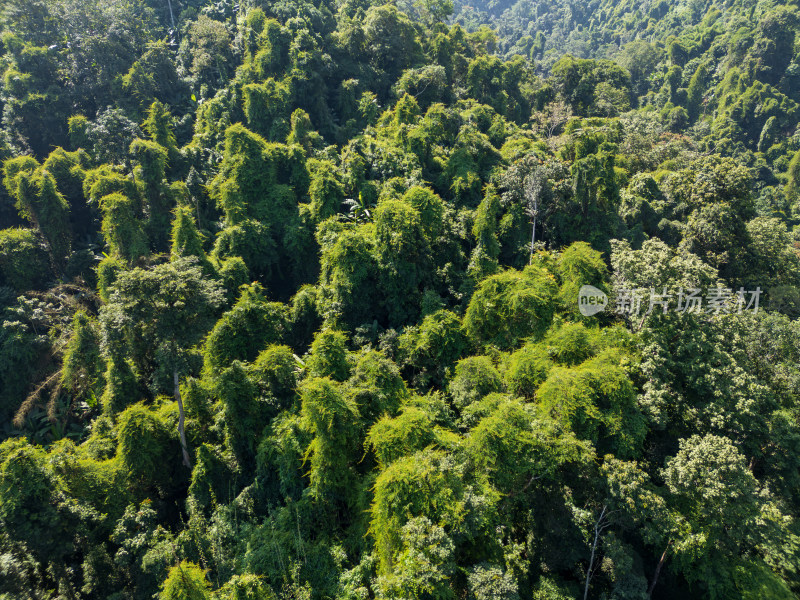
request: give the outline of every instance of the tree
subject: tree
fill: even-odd
[[[166,579],[161,586],[161,590],[158,596],[159,600],[212,600],[211,586],[206,577],[205,571],[195,564],[187,561],[182,561],[177,565],[171,568]]]
[[[443,384],[446,374],[457,360],[467,351],[469,343],[457,315],[452,312],[442,309],[426,316],[418,327],[406,327],[398,340],[399,362],[413,373],[420,372],[415,378],[421,383]]]
[[[343,332],[329,329],[325,329],[315,334],[307,364],[311,373],[318,377],[328,377],[341,382],[348,378],[350,370],[346,347],[347,337]]]
[[[477,244],[473,252],[468,272],[477,282],[487,276],[494,274],[498,269],[498,259],[500,248],[497,236],[498,221],[500,209],[499,197],[494,186],[487,186],[485,195],[477,209],[473,231]]]
[[[602,59],[598,60],[578,59],[566,54],[553,67],[551,72],[555,83],[563,98],[568,102],[575,113],[588,116],[602,115],[603,109],[600,105],[598,91],[602,88],[601,83],[610,91],[617,91],[622,92],[610,107],[615,112],[625,108],[629,104],[630,84],[630,74],[618,65],[610,61]]]
[[[647,430],[645,420],[636,403],[636,393],[632,382],[620,365],[622,357],[618,351],[608,350],[574,368],[554,367],[538,391],[536,397],[543,409],[570,429],[580,438],[592,441],[602,453],[608,450],[621,457],[637,457]]]
[[[290,145],[295,144],[301,146],[308,153],[321,144],[321,137],[314,129],[308,113],[301,109],[295,109],[290,118],[291,130],[285,142]]]
[[[306,460],[310,460],[310,490],[313,498],[333,508],[342,504],[348,507],[353,504],[355,476],[353,469],[360,436],[358,423],[359,415],[357,406],[343,395],[338,385],[328,378],[319,378],[313,377],[304,381],[300,388],[301,403],[301,416],[304,427],[312,434],[313,438],[305,453]]]
[[[311,199],[311,210],[316,220],[320,222],[336,214],[340,209],[345,199],[343,187],[335,173],[335,166],[331,163],[326,161],[318,163],[312,175],[309,190],[309,195]]]
[[[424,517],[433,524],[441,523],[451,530],[460,527],[463,507],[463,483],[455,472],[455,466],[445,453],[430,448],[396,460],[380,473],[375,483],[374,501],[371,508],[372,520],[371,532],[375,540],[379,563],[378,574],[388,576],[396,569],[403,553],[410,546],[403,536],[403,527],[417,517]]]
[[[456,569],[455,556],[455,545],[443,528],[423,515],[411,519],[402,527],[400,537],[403,548],[397,556],[393,571],[379,578],[379,598],[386,599],[405,598],[414,600],[430,597],[445,600],[453,600],[456,596],[450,584],[450,580]]]
[[[35,230],[18,228],[0,229],[0,282],[20,292],[38,288],[44,284],[49,276],[48,259],[41,240]]]
[[[191,23],[179,49],[179,60],[190,73],[197,86],[205,84],[212,89],[216,89],[222,86],[229,76],[233,61],[233,53],[230,33],[223,22],[211,18],[202,13],[198,18]]]
[[[530,255],[529,264],[533,263],[533,256],[536,245],[536,229],[540,206],[540,200],[544,185],[544,175],[541,169],[536,168],[525,178],[524,187],[525,199],[527,203],[526,208],[526,213],[532,220]]]
[[[545,349],[533,344],[527,344],[512,354],[509,360],[505,374],[506,384],[510,393],[520,397],[533,398],[538,388],[546,379],[552,363]]]
[[[154,388],[161,389],[166,373],[172,374],[173,393],[179,409],[179,429],[184,463],[189,469],[191,464],[183,427],[184,413],[180,390],[180,374],[190,369],[190,348],[199,341],[214,321],[218,308],[224,303],[224,294],[219,284],[204,277],[196,259],[184,258],[146,270],[140,268],[120,273],[112,287],[112,293],[108,303],[102,310],[101,317],[109,326],[123,331],[133,359],[143,373],[152,373]]]
[[[454,377],[449,382],[448,390],[457,409],[462,410],[492,392],[502,391],[502,381],[500,375],[488,357],[482,356],[474,356],[463,359],[456,364]]]
[[[554,278],[538,266],[529,266],[522,271],[508,270],[489,277],[481,282],[469,303],[464,319],[464,328],[470,338],[477,343],[494,344],[504,349],[515,347],[523,338],[541,336],[548,328],[553,316],[553,306],[552,302],[557,290]]]
[[[345,388],[347,393],[359,407],[359,411],[364,421],[368,423],[374,422],[383,415],[395,415],[410,395],[405,383],[401,377],[398,367],[389,359],[378,351],[370,351],[362,355],[355,364],[352,375],[347,382]]]
[[[432,245],[442,230],[442,222],[444,218],[444,205],[440,197],[431,190],[431,189],[419,186],[412,186],[407,190],[403,196],[403,200],[409,204],[419,212],[421,224],[425,233],[429,243]]]
[[[146,231],[154,249],[159,250],[166,249],[169,236],[169,229],[170,221],[169,214],[172,202],[165,183],[165,174],[168,161],[168,150],[157,143],[136,138],[131,144],[130,152],[137,158],[139,165],[135,172],[137,182],[147,203],[147,216]]]
[[[61,376],[61,386],[74,394],[76,398],[96,401],[101,394],[105,384],[102,367],[102,359],[100,351],[100,339],[97,323],[82,311],[78,311],[73,318],[72,325],[72,335],[65,351]]]
[[[643,288],[662,289],[665,285],[670,291],[679,288],[706,288],[716,283],[718,276],[716,269],[706,264],[697,256],[687,251],[672,248],[656,237],[644,242],[639,250],[633,250],[627,241],[612,240],[611,264],[614,270],[613,278],[616,285],[630,289]]]
[[[432,25],[438,22],[444,21],[454,12],[454,5],[452,0],[420,0],[414,4],[427,23]]]
[[[375,256],[375,242],[370,228],[366,226],[343,229],[330,244],[321,239],[320,311],[327,324],[353,328],[364,323],[370,323],[385,314],[381,307],[377,307],[370,296],[377,286],[378,274],[378,266]]]
[[[676,456],[669,460],[662,474],[670,494],[668,502],[675,515],[674,529],[670,532],[674,541],[672,548],[676,565],[690,581],[696,582],[705,589],[711,598],[720,598],[732,593],[737,578],[732,576],[737,567],[766,552],[778,552],[790,518],[782,513],[767,490],[763,490],[748,468],[746,459],[727,438],[713,435],[695,435],[680,441],[680,448]]]
[[[580,288],[585,285],[591,285],[608,294],[607,277],[607,269],[600,253],[594,250],[585,242],[575,242],[568,247],[558,256],[557,269],[561,282],[558,298],[561,309],[574,318],[580,319],[578,300]]]
[[[402,71],[412,65],[421,51],[420,45],[415,34],[413,24],[408,17],[393,6],[386,5],[380,7],[372,6],[367,11],[363,29],[364,39],[371,63],[387,83],[395,81]],[[385,93],[382,89],[379,96],[383,97]]]
[[[384,469],[394,461],[404,456],[408,456],[429,446],[436,441],[436,435],[431,417],[418,407],[408,406],[402,410],[401,414],[395,417],[385,415],[374,424],[370,429],[367,436],[366,443],[373,451],[380,467]]]
[[[427,280],[430,258],[430,249],[422,224],[420,214],[416,209],[402,201],[396,200],[386,200],[381,202],[375,211],[375,247],[380,271],[379,288],[383,294],[383,302],[388,313],[390,322],[395,323],[405,322],[414,316],[416,302],[419,298],[421,285]]]
[[[151,140],[170,151],[176,150],[176,139],[172,128],[171,115],[166,106],[159,101],[155,101],[149,106],[148,115],[142,125],[145,132],[150,136]]]
[[[579,459],[584,452],[579,441],[569,433],[562,433],[554,423],[546,419],[533,418],[531,407],[515,399],[506,399],[501,401],[472,427],[465,443],[465,448],[478,468],[487,475],[496,489],[519,507],[523,506],[534,490],[530,488],[537,480],[541,486],[544,479],[553,480],[557,478],[557,471],[565,463]]]
[[[702,106],[703,98],[706,93],[709,75],[708,66],[704,63],[700,63],[691,78],[689,84],[687,91],[687,107],[690,120],[696,119],[700,112]]]
[[[242,286],[239,298],[234,306],[219,319],[207,336],[204,346],[204,368],[209,374],[217,373],[229,366],[235,360],[250,362],[255,360],[259,353],[269,345],[281,342],[286,329],[286,310],[282,304],[266,300],[263,287],[258,282],[250,285]]]
[[[627,43],[615,60],[630,73],[633,93],[637,96],[643,95],[648,89],[647,79],[653,71],[661,58],[661,53],[651,44],[643,40],[637,40]],[[682,64],[686,60],[677,58],[679,53],[676,47],[678,43],[672,43],[668,51],[674,64],[678,62]]]
[[[185,206],[179,206],[176,209],[172,227],[172,240],[171,255],[173,259],[192,256],[197,258],[203,263],[207,263],[206,255],[203,246],[203,240],[197,228],[191,207]]]
[[[274,416],[274,408],[267,398],[258,397],[256,385],[249,376],[244,365],[237,360],[213,378],[215,393],[222,403],[226,446],[235,458],[239,469],[244,473],[251,473],[254,467],[257,446],[270,417]]]
[[[57,273],[61,273],[71,250],[72,234],[69,219],[69,206],[62,194],[58,191],[54,177],[29,157],[8,160],[4,165],[4,183],[9,193],[16,201],[15,205],[21,217],[28,220],[41,234],[46,244],[53,269]]]
[[[133,262],[149,253],[148,239],[138,215],[139,203],[131,198],[120,193],[113,193],[101,198],[100,204],[103,215],[101,230],[103,234],[111,255],[120,258],[129,263]]]

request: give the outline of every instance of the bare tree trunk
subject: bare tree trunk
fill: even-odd
[[[527,203],[526,212],[532,219],[532,232],[529,264],[532,264],[536,237],[536,228],[538,213],[539,198],[543,187],[543,176],[540,168],[536,167],[525,179],[523,183],[525,196]]]
[[[668,550],[672,542],[670,541],[667,546],[663,552],[657,565],[650,585],[647,592],[647,597],[651,598],[653,592],[656,585],[662,568],[665,562]]]
[[[589,587],[592,576],[592,573],[596,550],[599,540],[600,533],[603,528],[601,526],[602,522],[605,517],[606,510],[606,506],[603,506],[601,513],[594,527],[595,533],[591,551],[590,560],[587,570],[585,584],[583,600],[587,600]]]
[[[172,7],[171,2],[171,0],[167,0],[169,11],[170,16],[171,26],[173,30],[175,29],[175,25],[174,20]]]
[[[185,436],[184,423],[185,415],[179,385],[179,375],[177,369],[173,369],[174,387],[174,394],[178,404],[179,412],[178,428],[183,458],[183,463],[187,468],[191,469],[192,467]]]

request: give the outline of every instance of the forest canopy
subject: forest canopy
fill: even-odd
[[[623,600],[800,598],[800,11],[795,1],[517,1],[227,0],[0,0],[0,599],[177,600]]]

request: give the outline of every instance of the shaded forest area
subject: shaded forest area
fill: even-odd
[[[800,25],[796,2],[549,0],[371,3],[367,0],[204,2],[200,0],[0,0],[0,161],[0,599],[337,600],[791,599],[800,597]],[[578,291],[588,284],[614,299],[614,290],[696,290],[706,297],[722,290],[763,290],[759,310],[668,310],[582,315]]]

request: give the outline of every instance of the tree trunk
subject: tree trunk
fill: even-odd
[[[601,525],[606,513],[606,506],[603,506],[601,513],[594,527],[595,531],[594,539],[591,551],[590,560],[587,570],[583,599],[586,600],[588,596],[588,592],[591,578],[592,578],[592,570],[597,546],[601,529]]]
[[[172,7],[171,2],[171,0],[167,0],[168,7],[170,16],[170,20],[172,29],[175,30],[175,26]]]
[[[187,468],[191,469],[192,467],[186,441],[184,426],[184,419],[185,417],[179,385],[179,375],[177,369],[173,369],[174,387],[174,392],[175,398],[178,404],[179,414],[178,428],[183,458],[183,463]]]
[[[647,597],[651,598],[653,592],[656,585],[662,568],[665,562],[668,550],[672,542],[670,541],[665,549],[662,554],[656,568],[654,572],[653,578],[647,592]]]

